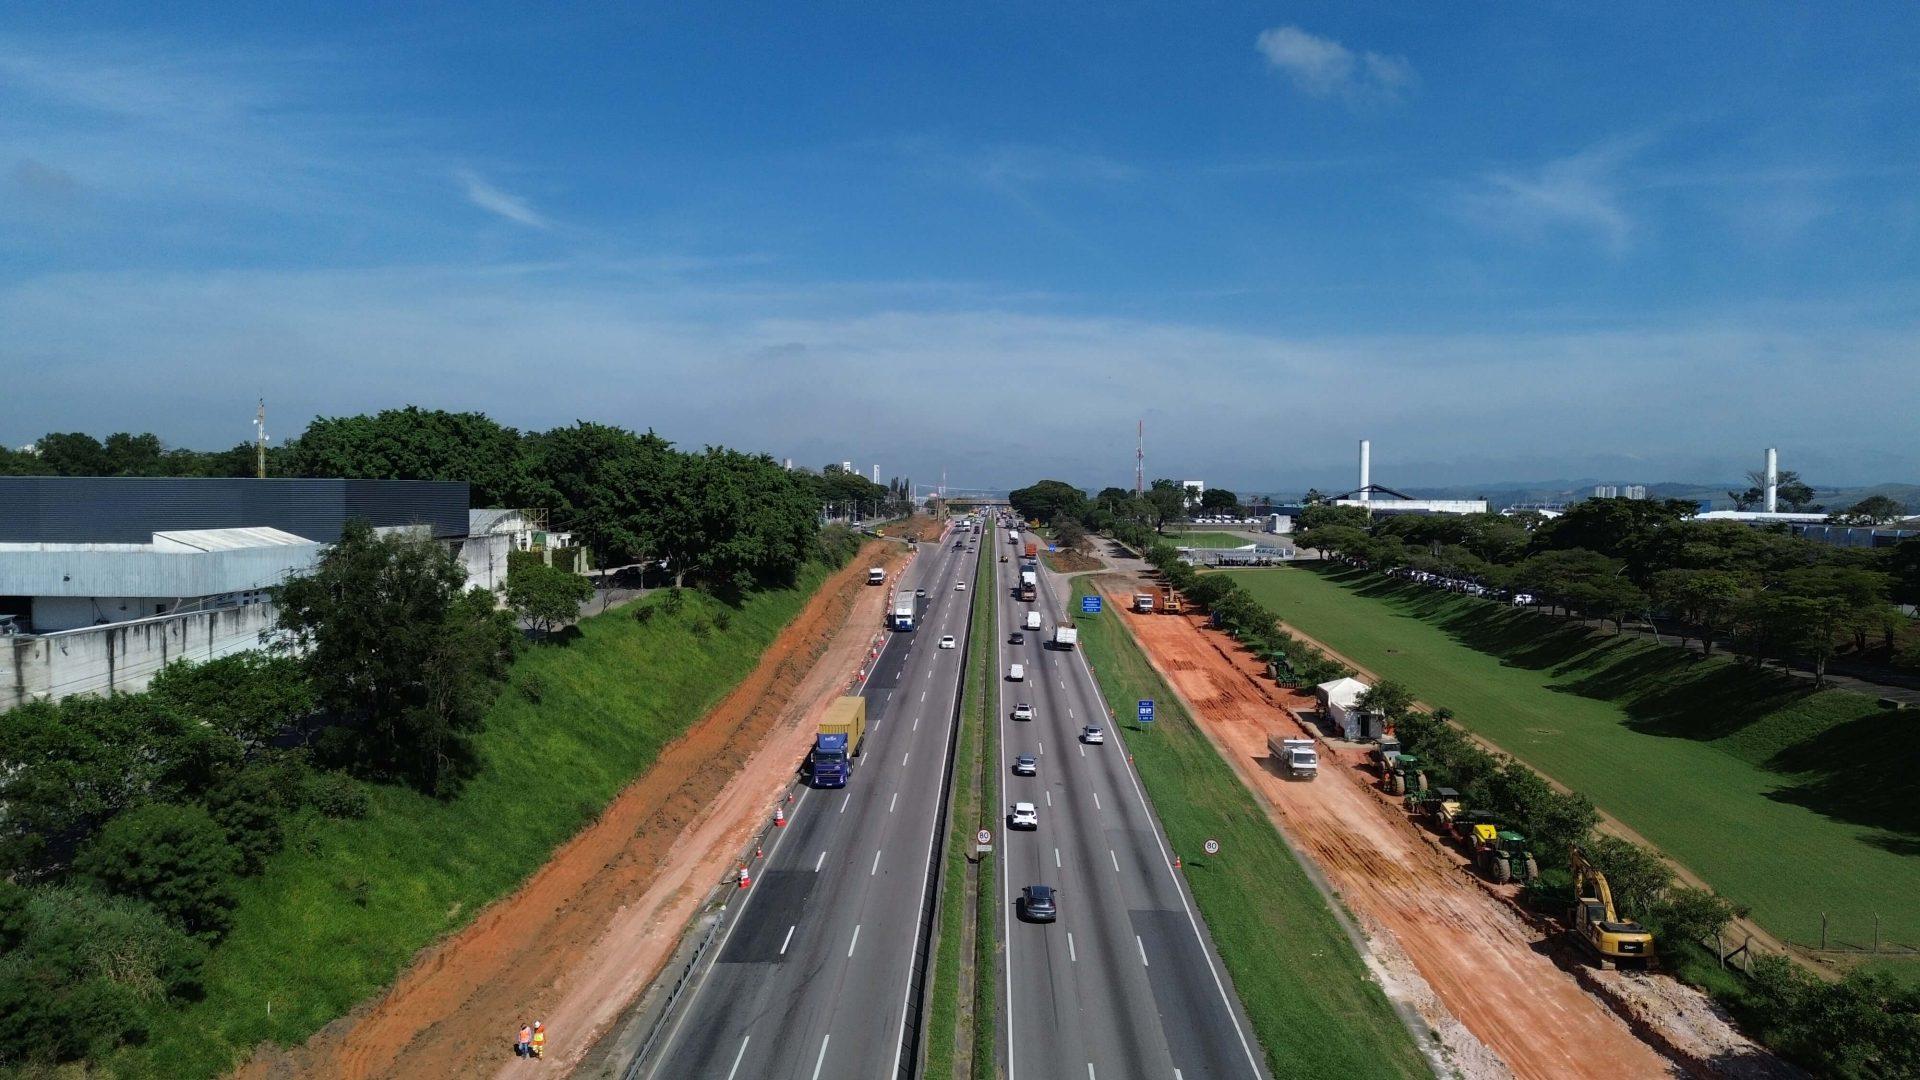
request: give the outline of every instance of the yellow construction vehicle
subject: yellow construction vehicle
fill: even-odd
[[[1575,902],[1569,917],[1569,927],[1574,934],[1598,960],[1602,970],[1611,970],[1617,966],[1645,966],[1651,962],[1654,952],[1653,936],[1637,923],[1621,919],[1615,907],[1605,875],[1590,864],[1579,848],[1575,847],[1570,850],[1570,864],[1574,879]]]
[[[1159,610],[1163,613],[1180,614],[1184,612],[1183,600],[1177,592],[1170,588],[1164,588],[1161,593],[1161,605]]]

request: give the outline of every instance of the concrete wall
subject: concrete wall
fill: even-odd
[[[513,547],[513,536],[505,533],[470,537],[460,541],[458,557],[467,575],[466,588],[481,587],[500,594],[505,588],[508,565],[508,553]]]
[[[275,606],[264,603],[78,629],[45,635],[0,637],[0,711],[34,699],[57,699],[79,693],[104,694],[142,691],[165,664],[182,658],[201,661],[264,646],[263,634],[273,629]]]

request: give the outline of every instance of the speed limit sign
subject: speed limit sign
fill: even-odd
[[[1218,853],[1220,849],[1220,844],[1216,839],[1210,838],[1205,841],[1203,848],[1207,855],[1214,855]]]
[[[990,843],[992,839],[992,834],[990,830],[982,829],[977,832],[976,836],[977,842],[984,845]]]

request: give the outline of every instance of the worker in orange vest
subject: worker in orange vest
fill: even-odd
[[[517,1034],[514,1050],[516,1056],[527,1057],[531,1056],[532,1028],[528,1025],[523,1023]]]
[[[546,1039],[543,1022],[536,1021],[533,1028],[531,1047],[531,1057],[542,1058]]]

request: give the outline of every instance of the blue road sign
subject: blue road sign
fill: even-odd
[[[1082,596],[1082,614],[1096,614],[1102,612],[1102,597],[1095,595]]]
[[[1142,699],[1137,702],[1138,714],[1138,721],[1142,724],[1150,724],[1154,722],[1155,702],[1151,699]]]

